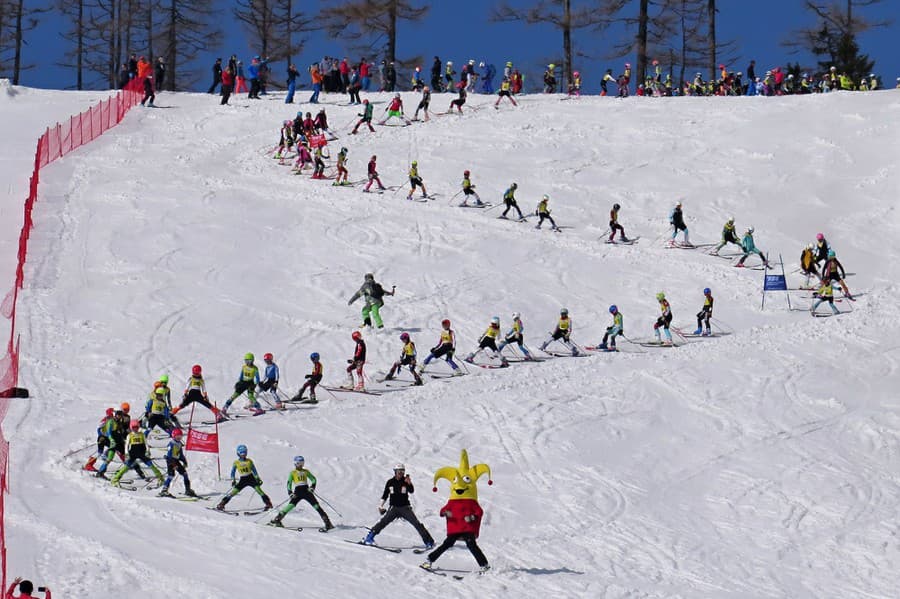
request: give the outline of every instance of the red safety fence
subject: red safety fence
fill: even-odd
[[[17,396],[19,365],[19,339],[16,328],[16,310],[18,294],[24,283],[24,268],[27,258],[28,242],[33,225],[33,208],[37,199],[40,170],[52,162],[100,136],[107,130],[120,122],[131,108],[140,102],[143,95],[143,80],[133,79],[122,91],[77,115],[72,117],[66,122],[47,129],[37,142],[33,171],[29,184],[28,195],[24,203],[23,224],[20,233],[14,284],[0,305],[0,316],[9,320],[10,333],[5,354],[0,359],[0,425],[3,421],[13,397]],[[7,588],[7,568],[5,534],[4,498],[8,489],[7,482],[9,445],[0,426],[0,556],[2,576],[0,591]]]

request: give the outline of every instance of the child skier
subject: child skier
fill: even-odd
[[[401,354],[400,359],[394,363],[389,372],[385,377],[385,380],[392,380],[404,366],[408,368],[414,379],[415,386],[421,386],[423,382],[419,374],[416,370],[416,359],[417,355],[415,345],[406,331],[400,334],[400,340],[404,343]]]
[[[422,96],[415,112],[413,120],[418,120],[418,114],[420,110],[424,110],[424,120],[429,122],[429,109],[431,96],[431,92],[429,86],[424,86],[422,90]]]
[[[830,279],[824,279],[820,287],[816,292],[815,296],[817,299],[815,303],[811,306],[810,311],[811,315],[815,316],[817,308],[824,302],[828,303],[832,311],[832,313],[836,315],[840,313],[834,304],[833,289],[832,283]]]
[[[807,276],[807,284],[808,286],[810,275],[819,278],[819,273],[816,264],[816,259],[814,247],[814,244],[810,243],[802,250],[800,260],[801,272]]]
[[[367,545],[374,545],[376,536],[393,521],[402,518],[411,524],[419,534],[426,549],[432,549],[434,545],[434,540],[426,528],[417,518],[410,503],[409,496],[414,493],[414,487],[410,477],[405,471],[405,466],[402,462],[394,465],[393,476],[386,481],[378,510],[382,517],[370,530],[362,542]],[[384,505],[387,500],[389,506],[386,510]]]
[[[100,456],[102,462],[95,475],[98,478],[106,478],[105,474],[110,464],[117,455],[123,463],[126,461],[125,455],[126,443],[128,432],[128,418],[125,412],[121,410],[117,410],[114,414],[114,418],[107,421],[100,431],[108,440],[108,449],[105,455]],[[144,475],[138,464],[135,464],[135,470],[139,477],[143,479]]]
[[[516,102],[513,98],[511,94],[511,83],[508,77],[504,76],[499,89],[498,94],[498,98],[494,105],[495,108],[497,108],[504,97],[508,98],[514,106],[518,106]]]
[[[672,345],[672,336],[669,328],[672,320],[672,314],[670,305],[662,291],[655,295],[662,313],[658,318],[653,327],[657,343],[664,345]],[[667,338],[665,342],[661,342],[660,328],[663,328]]]
[[[362,316],[363,320],[362,327],[375,325],[378,328],[383,328],[383,322],[380,314],[380,310],[384,305],[383,296],[388,295],[394,296],[395,292],[395,286],[389,291],[385,290],[381,284],[376,282],[373,273],[367,273],[364,277],[364,283],[354,295],[348,300],[348,306],[353,304],[358,298],[363,297],[364,301],[364,305],[362,309]]]
[[[161,472],[153,463],[149,456],[146,440],[146,436],[144,432],[140,430],[140,422],[133,419],[130,423],[130,431],[127,436],[125,444],[125,450],[127,457],[124,464],[116,473],[110,481],[113,486],[118,486],[123,475],[139,461],[150,468],[160,483],[163,484],[163,478]]]
[[[762,252],[755,245],[753,237],[754,227],[750,226],[746,231],[741,241],[741,246],[743,249],[743,255],[735,266],[738,267],[743,267],[745,259],[751,254],[757,254],[763,262],[764,268],[770,268],[769,264]]]
[[[474,364],[474,359],[477,354],[483,350],[489,349],[492,352],[488,354],[490,358],[499,358],[501,363],[501,367],[506,367],[509,365],[505,357],[500,354],[496,343],[500,333],[500,318],[496,316],[491,319],[490,324],[482,336],[479,342],[478,348],[470,353],[465,359],[466,362]]]
[[[263,357],[264,361],[266,365],[263,379],[258,386],[260,391],[268,392],[272,397],[274,405],[278,409],[283,409],[283,404],[277,392],[279,377],[279,368],[274,362],[274,354],[266,352]]]
[[[816,258],[815,260],[817,266],[819,262],[827,261],[830,246],[822,233],[817,233],[816,238],[816,245],[815,249],[816,253]]]
[[[615,202],[610,212],[610,220],[609,225],[611,232],[607,242],[613,243],[616,232],[620,231],[620,237],[622,242],[628,242],[628,238],[626,237],[624,229],[618,222],[618,213],[620,209],[620,205]]]
[[[458,98],[451,101],[450,106],[447,113],[452,113],[453,107],[456,106],[459,114],[463,114],[461,108],[466,102],[467,93],[464,82],[457,83],[458,94]]]
[[[572,79],[568,86],[568,95],[571,96],[580,97],[581,78],[579,71],[574,71],[572,74]]]
[[[526,220],[518,206],[514,195],[517,188],[517,183],[513,182],[503,195],[503,200],[505,207],[505,209],[499,218],[508,218],[506,216],[510,209],[514,208],[518,214],[520,221]]]
[[[191,497],[197,497],[196,493],[192,490],[187,470],[187,461],[182,442],[183,433],[180,427],[172,430],[165,457],[166,462],[167,474],[161,490],[158,496],[165,497],[174,497],[169,491],[170,485],[177,471],[183,478],[185,490],[185,495]]]
[[[205,383],[202,374],[202,367],[198,364],[192,365],[192,373],[189,379],[183,395],[183,399],[180,405],[173,408],[172,413],[174,415],[195,401],[206,407],[214,413],[217,418],[219,415],[219,410],[210,403],[205,387]]]
[[[325,165],[323,158],[323,154],[322,145],[316,145],[314,152],[314,172],[311,178],[314,179],[324,179],[325,177],[324,173]]]
[[[282,164],[285,151],[285,147],[289,153],[295,143],[293,129],[293,120],[285,120],[280,131],[280,138],[277,151],[274,158],[282,159]]]
[[[348,366],[346,370],[348,377],[348,384],[343,388],[361,391],[365,391],[364,367],[366,360],[366,344],[359,331],[352,332],[352,339],[356,344],[353,357],[347,360]],[[355,370],[358,381],[354,386],[354,381],[353,374]]]
[[[430,353],[419,367],[419,373],[421,374],[432,360],[437,358],[444,357],[446,361],[451,368],[454,376],[463,374],[456,363],[453,360],[453,355],[455,351],[455,333],[451,328],[451,320],[445,319],[441,322],[442,328],[438,344],[430,349]]]
[[[826,282],[837,281],[840,285],[844,294],[849,300],[854,300],[844,280],[846,276],[844,268],[836,257],[834,250],[829,249],[827,255],[827,259],[822,268],[822,279]]]
[[[314,352],[310,354],[310,359],[313,363],[312,372],[304,376],[306,380],[298,392],[290,401],[315,404],[317,400],[315,391],[317,386],[321,382],[323,375],[323,368],[320,360],[320,356],[318,352]],[[303,394],[308,387],[310,395],[309,399],[304,399]]]
[[[233,463],[230,476],[232,483],[232,487],[222,498],[215,508],[223,512],[228,502],[245,488],[252,487],[262,499],[266,510],[271,510],[273,505],[269,497],[262,489],[262,483],[255,465],[252,460],[248,458],[248,449],[246,445],[241,444],[236,447],[237,458]]]
[[[282,521],[285,515],[294,509],[300,501],[305,501],[310,504],[323,520],[324,526],[318,529],[321,533],[335,528],[328,515],[319,504],[314,494],[317,483],[316,477],[309,471],[305,469],[305,460],[303,456],[294,456],[294,467],[288,475],[287,486],[287,491],[289,495],[288,503],[280,509],[278,513],[269,524],[278,527],[283,527]]]
[[[422,193],[422,198],[427,198],[427,192],[423,181],[418,172],[417,165],[419,164],[414,160],[411,164],[409,171],[410,190],[407,199],[411,200],[417,186],[421,187]]]
[[[735,221],[734,217],[730,217],[726,222],[723,227],[721,240],[712,253],[717,256],[719,252],[727,243],[737,245],[743,252],[743,248],[740,241],[737,236],[736,231]]]
[[[349,184],[348,179],[348,169],[346,168],[347,156],[348,151],[346,147],[342,147],[338,153],[336,166],[337,172],[336,180],[333,183],[334,186],[347,185]]]
[[[550,198],[548,194],[544,194],[535,211],[535,214],[539,217],[539,221],[535,228],[540,229],[544,221],[545,220],[549,220],[551,224],[551,230],[555,231],[559,231],[559,229],[550,215],[550,211],[548,205]]]
[[[710,321],[713,311],[714,298],[711,293],[711,289],[707,287],[703,289],[704,301],[701,311],[697,313],[697,318],[698,326],[693,335],[711,336]],[[704,321],[705,323],[705,331],[703,325]]]
[[[228,409],[235,399],[246,392],[250,402],[249,407],[254,416],[259,415],[264,413],[255,395],[255,390],[260,381],[258,368],[254,365],[254,354],[247,352],[244,357],[244,362],[238,379],[234,386],[234,392],[225,403],[223,407],[220,411],[220,417],[226,420]]]
[[[469,170],[465,170],[462,185],[463,200],[459,207],[468,207],[468,200],[469,196],[474,196],[475,200],[475,206],[480,207],[485,206],[478,195],[475,191],[475,186],[471,183]]]
[[[516,343],[523,355],[525,360],[531,361],[535,359],[524,344],[524,326],[519,312],[512,312],[513,323],[511,328],[506,335],[503,341],[498,345],[498,353],[502,353],[503,349],[508,345],[512,343]]]
[[[115,418],[115,410],[112,408],[107,408],[104,416],[99,423],[97,430],[97,449],[96,453],[90,456],[82,469],[90,472],[98,472],[94,465],[97,460],[104,456],[110,448],[111,439],[105,432]]]
[[[613,324],[607,328],[601,343],[597,346],[599,350],[613,351],[617,351],[616,346],[616,337],[620,335],[624,335],[623,320],[623,316],[616,305],[610,305],[609,312],[613,318]]]
[[[572,356],[576,356],[580,354],[577,348],[570,340],[571,333],[573,332],[573,323],[566,308],[560,309],[560,315],[558,322],[554,331],[551,335],[539,348],[543,352],[552,341],[558,341],[568,349],[570,350]]]
[[[401,120],[407,125],[411,124],[409,120],[405,118],[404,113],[403,104],[400,93],[396,93],[385,110],[388,116],[379,121],[378,125],[384,125],[390,118],[395,117]]]
[[[312,157],[305,142],[297,144],[298,156],[293,168],[294,174],[298,174],[304,170],[307,165],[312,165],[313,161]]]
[[[145,405],[145,411],[144,416],[146,424],[145,435],[149,435],[154,427],[158,427],[167,434],[174,428],[170,421],[169,408],[166,400],[167,388],[160,386],[155,388]]]
[[[676,244],[676,237],[679,231],[683,231],[684,235],[684,240],[682,245],[689,247],[693,247],[689,240],[689,232],[683,217],[682,204],[679,200],[671,211],[669,217],[670,224],[673,228],[672,235],[668,245],[674,247]]]
[[[368,99],[363,99],[364,113],[357,115],[361,117],[351,132],[351,134],[356,134],[359,126],[365,123],[371,132],[375,132],[374,128],[371,123],[373,116],[373,106]]]
[[[378,182],[378,190],[384,191],[386,188],[382,184],[378,175],[376,162],[377,160],[377,156],[373,155],[367,165],[367,172],[368,182],[363,191],[368,192],[373,182]]]

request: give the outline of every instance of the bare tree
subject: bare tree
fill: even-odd
[[[84,89],[84,61],[86,49],[85,31],[86,15],[87,9],[85,0],[57,0],[57,8],[67,19],[71,24],[71,28],[60,35],[74,46],[64,53],[65,61],[57,64],[64,67],[74,68],[76,73],[75,89],[80,90]]]
[[[669,56],[670,40],[677,29],[677,18],[672,10],[673,0],[639,0],[637,15],[627,14],[614,17],[616,21],[623,24],[627,32],[635,32],[614,46],[611,56],[618,57],[625,56],[633,52],[637,55],[636,59],[637,67],[633,72],[633,78],[642,82],[646,76],[648,57],[652,55]],[[619,2],[617,13],[621,13],[630,2]]]
[[[572,8],[572,0],[538,0],[536,4],[528,8],[517,8],[505,2],[494,9],[491,19],[498,22],[513,22],[522,21],[530,25],[539,24],[550,24],[562,33],[562,65],[565,78],[567,84],[572,82],[573,58],[572,32],[576,30],[587,28],[601,30],[610,24],[613,16],[623,5],[622,0],[603,0],[599,2],[583,3],[580,7]]]
[[[222,30],[212,22],[216,13],[213,0],[165,0],[165,5],[160,8],[164,18],[161,24],[158,38],[161,42],[158,46],[160,56],[164,58],[167,76],[164,82],[165,89],[172,91],[184,88],[195,81],[198,73],[182,69],[180,65],[190,63],[201,53],[216,47],[221,43]]]
[[[46,8],[26,7],[23,0],[18,0],[13,3],[10,3],[6,10],[12,10],[11,14],[13,30],[13,44],[14,52],[12,78],[12,83],[17,86],[20,80],[21,72],[32,68],[32,65],[23,65],[22,59],[23,49],[25,42],[25,34],[37,27],[38,23],[37,15],[41,13],[46,12]]]
[[[384,58],[389,62],[397,62],[397,21],[419,21],[426,16],[430,8],[427,4],[421,7],[411,0],[349,0],[324,9],[322,13],[327,30],[333,35],[342,35],[349,40],[372,39],[370,47],[374,49],[383,38]]]

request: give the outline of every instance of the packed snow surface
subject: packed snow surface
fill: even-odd
[[[731,598],[896,597],[899,560],[900,446],[898,284],[900,91],[805,97],[650,99],[523,97],[519,108],[471,95],[465,114],[347,136],[358,110],[329,95],[320,107],[238,97],[226,108],[206,94],[159,94],[160,109],[134,109],[119,127],[44,170],[18,319],[22,335],[22,381],[35,398],[16,402],[3,427],[12,440],[11,491],[6,507],[11,576],[24,575],[66,597],[219,598],[276,596],[359,597],[554,597]],[[512,311],[521,311],[531,349],[543,342],[563,306],[572,314],[575,342],[595,346],[610,323],[608,305],[618,304],[630,340],[648,340],[659,310],[654,294],[665,291],[679,328],[693,331],[705,286],[713,289],[720,335],[664,350],[620,341],[621,351],[488,370],[469,366],[471,375],[377,395],[319,392],[319,405],[225,423],[220,429],[225,478],[238,443],[246,444],[275,503],[282,502],[293,455],[303,454],[338,529],[319,535],[320,518],[304,503],[284,519],[303,533],[262,526],[272,515],[232,517],[206,510],[215,500],[190,503],[114,488],[81,472],[104,408],[128,401],[139,410],[158,375],[169,372],[177,400],[194,362],[202,364],[211,396],[221,404],[230,393],[245,352],[273,352],[282,370],[282,389],[293,395],[309,370],[309,352],[321,352],[327,383],[342,384],[361,305],[346,305],[368,271],[396,291],[383,308],[384,330],[367,329],[370,385],[398,358],[400,331],[410,332],[422,358],[437,340],[441,318],[451,318],[463,356],[497,314],[506,331]],[[483,577],[462,543],[435,564],[464,572],[462,581],[420,571],[416,531],[400,520],[378,535],[379,544],[404,548],[399,555],[354,545],[378,519],[379,496],[395,462],[404,461],[415,485],[414,509],[439,543],[445,534],[438,512],[449,494],[446,480],[431,493],[433,471],[457,463],[461,449],[492,468],[493,485],[478,484],[485,517],[479,541],[493,568]],[[728,216],[756,229],[755,241],[776,263],[783,254],[791,288],[804,282],[794,271],[801,248],[823,232],[846,268],[855,303],[837,294],[840,317],[810,318],[808,291],[770,295],[760,310],[762,271],[737,268],[700,250],[665,249],[668,211],[681,199],[693,242],[713,243]],[[324,107],[340,139],[328,148],[348,147],[351,180],[361,179],[372,154],[385,185],[403,185],[414,158],[434,201],[408,202],[405,189],[372,195],[295,175],[271,157],[281,120]],[[483,199],[495,203],[513,180],[526,213],[546,194],[561,233],[496,218],[501,211],[456,208],[465,168]],[[190,453],[193,487],[201,493],[224,492],[213,455]],[[3,97],[0,111],[46,122],[45,107],[25,93]],[[628,236],[642,236],[633,246],[603,244],[610,206],[616,201]],[[23,127],[9,143],[32,149],[37,132]],[[77,114],[83,96],[59,92],[57,102]],[[261,499],[246,489],[229,506],[258,506]],[[450,97],[437,94],[431,106],[443,111]],[[389,98],[375,94],[377,119]],[[418,100],[404,93],[408,114]],[[211,419],[201,407],[194,420]]]

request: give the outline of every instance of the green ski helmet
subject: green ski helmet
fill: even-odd
[[[244,361],[246,362],[250,362],[252,363],[254,361],[255,357],[253,353],[247,352],[244,356]]]

